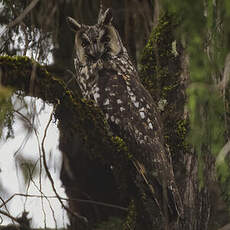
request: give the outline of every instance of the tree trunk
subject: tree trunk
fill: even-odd
[[[173,160],[173,165],[177,183],[179,189],[183,200],[184,208],[184,217],[171,227],[171,229],[188,229],[192,230],[209,229],[213,228],[215,221],[215,216],[222,212],[224,217],[219,223],[221,224],[226,223],[227,216],[227,209],[225,205],[221,205],[221,209],[217,210],[216,206],[223,203],[220,190],[216,180],[214,160],[210,154],[206,154],[207,158],[202,160],[206,163],[202,166],[203,174],[205,180],[202,187],[199,173],[200,161],[192,146],[188,145],[186,141],[187,135],[189,131],[189,115],[186,106],[186,90],[189,82],[188,57],[180,42],[175,37],[173,33],[178,25],[175,22],[175,18],[164,13],[159,19],[159,23],[154,29],[146,46],[142,55],[140,75],[144,85],[151,93],[153,97],[158,104],[164,124],[164,135],[166,142],[170,149]],[[211,199],[217,196],[219,201]],[[207,149],[203,148],[203,151],[208,151]]]

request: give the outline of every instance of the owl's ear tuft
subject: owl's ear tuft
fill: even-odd
[[[99,16],[98,20],[98,24],[103,25],[109,25],[112,21],[113,17],[112,16],[112,12],[110,8],[108,9],[103,13],[105,14],[100,13]]]
[[[104,24],[106,24],[106,25],[111,23],[113,18],[112,16],[112,12],[110,8],[106,10],[104,14]]]
[[[74,19],[70,17],[67,17],[66,19],[69,26],[72,31],[76,32],[80,30],[82,26],[83,25],[81,25]]]

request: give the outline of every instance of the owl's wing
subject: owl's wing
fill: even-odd
[[[108,121],[111,122],[120,127],[122,133],[121,134],[123,137],[124,132],[128,131],[128,135],[135,140],[137,144],[146,144],[153,143],[153,140],[161,138],[161,126],[158,113],[154,102],[151,96],[143,86],[138,80],[138,79],[132,76],[113,71],[104,71],[99,75],[100,97],[98,103],[100,107],[105,114]],[[162,144],[164,140],[160,140]]]
[[[141,156],[136,158],[133,162],[137,170],[143,172],[143,167],[145,168],[143,176],[150,189],[153,191],[157,184],[165,183],[173,198],[175,207],[174,207],[180,216],[183,209],[179,193],[175,182],[173,170],[170,160],[170,155],[167,151],[163,143],[163,140],[160,121],[158,112],[154,102],[151,96],[141,83],[136,77],[109,70],[100,73],[99,79],[100,97],[98,101],[100,107],[104,113],[112,130],[117,135],[118,135],[128,142],[132,149],[139,149]]]

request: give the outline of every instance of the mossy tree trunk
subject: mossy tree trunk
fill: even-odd
[[[198,156],[192,146],[188,145],[186,139],[189,132],[189,115],[186,106],[186,92],[189,82],[189,70],[188,72],[189,59],[183,46],[176,38],[174,32],[178,26],[177,21],[174,17],[165,14],[160,17],[159,23],[153,31],[142,55],[140,76],[145,86],[151,93],[160,108],[164,126],[164,133],[165,139],[172,153],[173,163],[177,184],[183,199],[184,209],[184,217],[174,229],[182,229],[195,230],[204,229],[215,229],[225,224],[229,217],[226,205],[225,205],[221,196],[220,188],[216,180],[215,171],[215,160],[210,154],[206,154],[206,158],[202,161],[206,163],[202,166],[204,181],[202,186],[199,175],[199,161]],[[202,151],[209,152],[204,147]]]
[[[49,103],[54,105],[56,109],[54,115],[59,122],[60,138],[60,148],[63,154],[63,162],[61,178],[66,190],[67,195],[71,198],[69,205],[71,210],[87,217],[88,224],[81,221],[70,215],[72,229],[93,229],[96,223],[107,220],[112,215],[126,220],[119,229],[152,229],[143,209],[149,197],[142,197],[134,182],[136,172],[131,163],[127,147],[121,138],[110,135],[102,113],[89,102],[82,100],[80,94],[71,92],[64,83],[47,72],[45,68],[25,57],[0,57],[1,83],[5,86],[9,86],[27,95],[38,97]],[[185,230],[191,230],[210,229],[214,222],[214,213],[212,197],[220,197],[218,187],[214,179],[213,158],[207,158],[204,172],[207,179],[201,188],[198,177],[198,159],[195,153],[185,140],[189,130],[188,112],[186,110],[186,90],[189,78],[187,57],[181,43],[174,38],[173,31],[177,25],[172,17],[163,14],[160,20],[158,26],[154,29],[142,55],[140,76],[145,86],[151,93],[158,105],[164,125],[164,136],[167,144],[171,150],[176,180],[184,204],[184,216],[179,219],[172,219],[170,223],[170,229]],[[83,200],[99,201],[107,204],[111,203],[117,207],[87,203]],[[165,229],[164,223],[157,229]],[[35,78],[30,77],[35,69]],[[214,184],[216,189],[210,189]],[[221,212],[225,211],[222,207]]]

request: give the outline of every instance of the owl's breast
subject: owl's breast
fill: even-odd
[[[155,114],[155,108],[152,102],[152,98],[144,88],[140,82],[134,77],[130,75],[112,71],[104,71],[103,76],[99,77],[98,87],[100,96],[98,99],[98,104],[104,113],[107,120],[111,123],[120,127],[120,132],[127,131],[127,129],[129,133],[138,143],[143,143],[147,142],[155,136],[154,131],[158,130]]]

